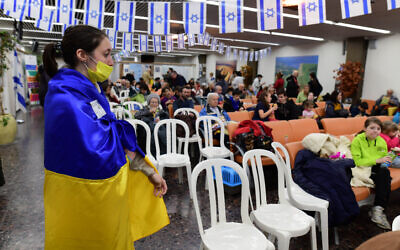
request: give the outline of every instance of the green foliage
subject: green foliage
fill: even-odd
[[[11,119],[7,116],[3,116],[2,119],[3,128],[4,126],[5,128],[8,124],[8,120]]]
[[[0,33],[0,76],[2,76],[4,72],[8,69],[9,69],[8,65],[6,62],[6,57],[7,53],[13,50],[14,50],[16,43],[16,39],[9,33],[5,31],[1,32]]]

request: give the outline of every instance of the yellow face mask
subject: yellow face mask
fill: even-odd
[[[88,71],[88,76],[90,81],[94,83],[98,82],[102,82],[108,79],[113,70],[113,67],[106,64],[102,62],[101,61],[97,62],[91,57],[88,57],[92,60],[97,63],[96,66],[96,71],[94,71],[91,69],[85,64],[86,67]]]

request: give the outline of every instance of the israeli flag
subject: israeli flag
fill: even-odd
[[[253,61],[254,59],[254,51],[250,51],[249,56],[249,61]]]
[[[238,54],[238,50],[237,49],[233,49],[233,57],[236,61]]]
[[[223,0],[220,2],[219,9],[219,32],[222,33],[231,33],[242,32],[243,30],[243,0]]]
[[[299,26],[303,26],[315,24],[324,23],[326,19],[325,2],[325,0],[302,0],[299,5],[298,9],[299,19]]]
[[[167,35],[166,37],[165,35],[166,43],[166,50],[169,52],[173,50],[173,42],[172,35]]]
[[[244,57],[243,52],[242,50],[239,50],[239,61],[243,61],[243,55]]]
[[[272,49],[273,48],[269,47],[267,49],[267,55],[271,55]]]
[[[0,5],[0,9],[3,9],[3,13],[16,19],[20,21],[22,21],[23,20],[25,15],[26,9],[27,0],[1,0]]]
[[[156,52],[162,52],[162,49],[161,36],[153,36],[153,51]]]
[[[195,34],[203,34],[205,30],[206,22],[206,4],[205,2],[199,3],[194,2],[190,2],[188,3],[183,3],[183,19],[185,30],[185,31],[188,35],[190,33]]]
[[[146,35],[139,35],[139,50],[142,52],[147,52],[148,50],[148,36]]]
[[[209,33],[206,32],[204,35],[203,45],[208,46],[210,45],[210,37]]]
[[[14,68],[13,77],[13,81],[15,84],[17,99],[16,111],[17,110],[21,109],[24,113],[26,113],[26,109],[25,94],[23,80],[22,68],[22,64],[20,59],[16,50],[14,52],[14,61],[13,70]]]
[[[42,18],[41,19],[37,19],[35,27],[38,28],[42,29],[46,31],[52,31],[53,21],[55,19],[54,15],[55,11],[47,8],[43,8]]]
[[[133,34],[131,33],[123,33],[123,45],[122,49],[125,51],[131,51],[131,53],[134,49],[133,48]]]
[[[116,49],[118,33],[117,34],[118,30],[106,29],[106,35],[107,35],[109,39],[113,49]]]
[[[130,33],[134,32],[135,22],[135,18],[134,18],[136,14],[135,11],[136,11],[135,6],[135,2],[121,1],[117,1],[115,4],[114,28],[118,31],[126,32],[130,32]]]
[[[199,45],[203,45],[204,43],[204,38],[205,34],[198,34],[197,37],[198,43]]]
[[[217,48],[217,42],[218,44],[217,38],[213,38],[212,41],[210,50],[213,51],[215,51]]]
[[[254,54],[254,60],[257,61],[258,61],[259,57],[259,51],[255,51]]]
[[[261,30],[268,30],[283,29],[283,7],[282,0],[257,0],[258,12],[258,29]]]
[[[247,62],[248,61],[248,57],[249,53],[250,52],[246,51],[244,53],[244,61]]]
[[[152,35],[157,34],[163,34],[165,35],[169,34],[170,28],[169,29],[170,13],[170,3],[158,2],[152,2],[148,4],[148,11],[149,15],[148,22],[148,33]]]
[[[188,44],[190,47],[195,46],[195,38],[194,34],[187,34],[188,40]]]
[[[343,19],[352,17],[357,16],[369,14],[371,13],[371,5],[370,0],[341,0],[341,4],[342,16]]]
[[[97,27],[98,29],[102,29],[103,25],[103,13],[105,10],[105,0],[86,0],[85,15],[85,24],[87,25],[91,25]]]
[[[400,0],[387,0],[387,4],[388,10],[392,10],[398,8],[400,8]]]
[[[225,44],[221,42],[220,41],[218,48],[218,52],[219,54],[223,54],[224,52]]]
[[[226,50],[226,54],[225,54],[227,59],[229,59],[231,55],[231,47],[229,46],[227,46]]]
[[[32,17],[30,18],[41,19],[42,17],[43,9],[45,4],[45,0],[29,0],[29,6],[27,16]]]
[[[71,24],[63,24],[62,30],[62,34],[63,36],[65,32],[68,27],[73,26],[79,24],[78,19],[74,19],[74,20],[73,24],[69,25]]]
[[[178,49],[185,49],[185,39],[184,34],[178,34]]]
[[[57,17],[56,22],[58,23],[62,23],[72,25],[74,21],[74,16],[75,0],[57,0]]]

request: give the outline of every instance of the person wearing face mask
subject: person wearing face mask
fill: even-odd
[[[67,66],[59,70],[56,62],[49,52],[43,54],[49,56],[43,60],[48,62],[45,66],[46,73],[51,77],[45,102],[44,164],[45,168],[44,189],[45,231],[45,249],[132,249],[133,241],[153,233],[170,223],[162,197],[167,189],[165,181],[158,173],[149,159],[138,146],[134,129],[128,122],[116,119],[99,84],[107,79],[113,70],[112,49],[110,41],[104,32],[91,26],[77,24],[66,29],[61,44],[50,43],[45,48],[46,52],[59,49]]]

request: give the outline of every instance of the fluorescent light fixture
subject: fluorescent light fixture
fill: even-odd
[[[293,38],[302,39],[318,41],[324,41],[324,39],[323,38],[307,36],[297,35],[285,33],[273,32],[271,32],[271,35],[281,36]]]
[[[283,0],[283,6],[286,7],[295,6],[300,5],[298,4],[302,1],[296,0]]]
[[[326,21],[325,23],[338,26],[350,28],[362,30],[379,33],[384,34],[389,34],[392,32],[388,30],[374,28],[363,26],[351,24],[346,23],[338,22],[337,23],[332,21]]]

